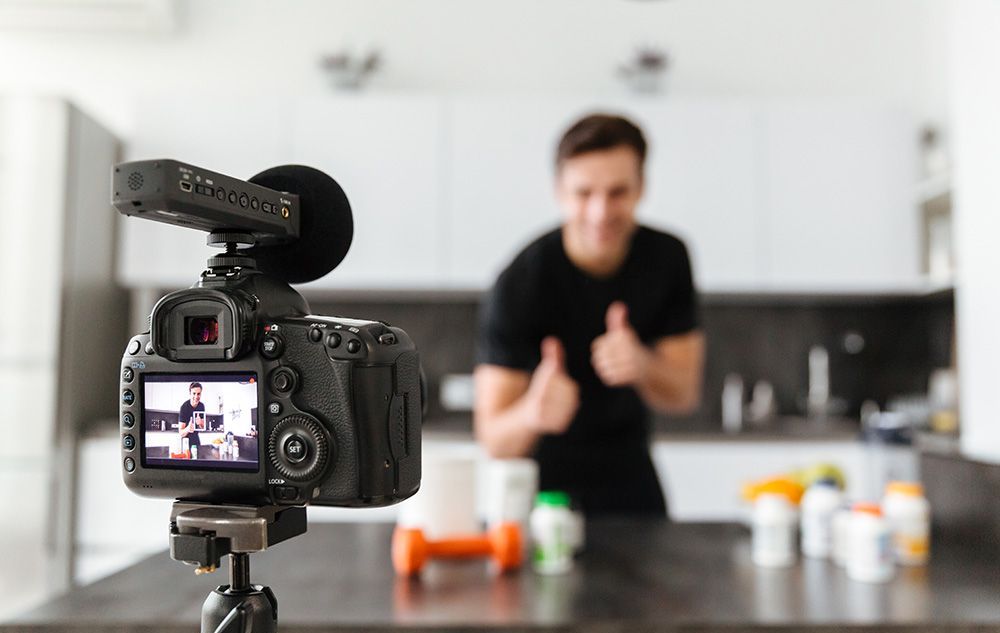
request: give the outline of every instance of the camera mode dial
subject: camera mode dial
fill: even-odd
[[[284,418],[275,426],[270,435],[268,446],[268,452],[272,465],[276,471],[289,480],[303,482],[318,478],[324,471],[331,458],[332,450],[331,442],[321,424],[313,418],[298,413]]]

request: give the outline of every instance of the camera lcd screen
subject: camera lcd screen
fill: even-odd
[[[144,374],[143,379],[143,420],[142,449],[143,465],[147,467],[249,471],[258,472],[258,387],[256,374],[251,372],[204,374]]]

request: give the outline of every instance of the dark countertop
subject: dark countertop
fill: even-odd
[[[902,570],[890,584],[869,585],[848,580],[842,570],[825,561],[808,560],[786,570],[756,568],[750,562],[750,537],[743,527],[725,524],[670,524],[653,521],[609,520],[588,524],[588,549],[569,575],[545,577],[526,570],[495,578],[483,562],[437,563],[426,569],[421,580],[396,579],[389,563],[389,524],[321,524],[311,526],[308,533],[253,557],[252,580],[269,585],[277,593],[281,631],[435,629],[622,631],[842,630],[947,631],[1000,631],[1000,566],[960,545],[936,542],[930,567]],[[228,582],[225,571],[200,577],[162,553],[90,586],[76,589],[0,626],[0,632],[55,631],[196,631],[201,603],[214,585]]]

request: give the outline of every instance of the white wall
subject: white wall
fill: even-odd
[[[294,2],[255,0],[214,0],[210,2],[178,2],[179,27],[173,34],[40,32],[0,32],[0,78],[0,91],[27,90],[67,94],[126,138],[141,113],[132,112],[133,97],[143,93],[244,94],[251,98],[285,98],[328,92],[327,80],[319,66],[320,56],[348,45],[364,50],[373,45],[384,51],[386,63],[371,88],[382,91],[575,93],[605,95],[623,91],[613,70],[641,44],[666,48],[674,58],[668,90],[675,95],[875,97],[911,108],[919,120],[944,121],[946,84],[944,0],[675,0],[654,2],[635,0],[418,0],[301,0]]]
[[[958,260],[956,305],[961,402],[962,448],[968,454],[1000,462],[1000,295],[1000,116],[1000,7],[996,0],[963,0],[957,4],[953,24],[953,102],[955,213],[955,235]]]

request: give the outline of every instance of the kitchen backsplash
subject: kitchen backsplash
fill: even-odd
[[[698,411],[682,420],[668,420],[669,424],[708,431],[720,428],[722,386],[727,374],[739,373],[748,393],[758,379],[772,383],[779,414],[795,415],[803,413],[807,386],[809,348],[819,344],[829,352],[830,396],[845,400],[848,416],[856,418],[862,401],[871,398],[883,407],[891,396],[925,392],[931,370],[951,364],[954,326],[953,292],[948,291],[927,295],[870,295],[858,296],[806,295],[710,294],[701,297],[701,319],[708,341],[703,401]],[[478,301],[476,296],[436,296],[425,298],[412,294],[396,300],[391,298],[334,300],[310,299],[314,313],[381,319],[404,328],[419,347],[431,397],[427,418],[429,426],[451,415],[440,406],[439,394],[442,376],[472,372],[475,354],[474,346]]]

